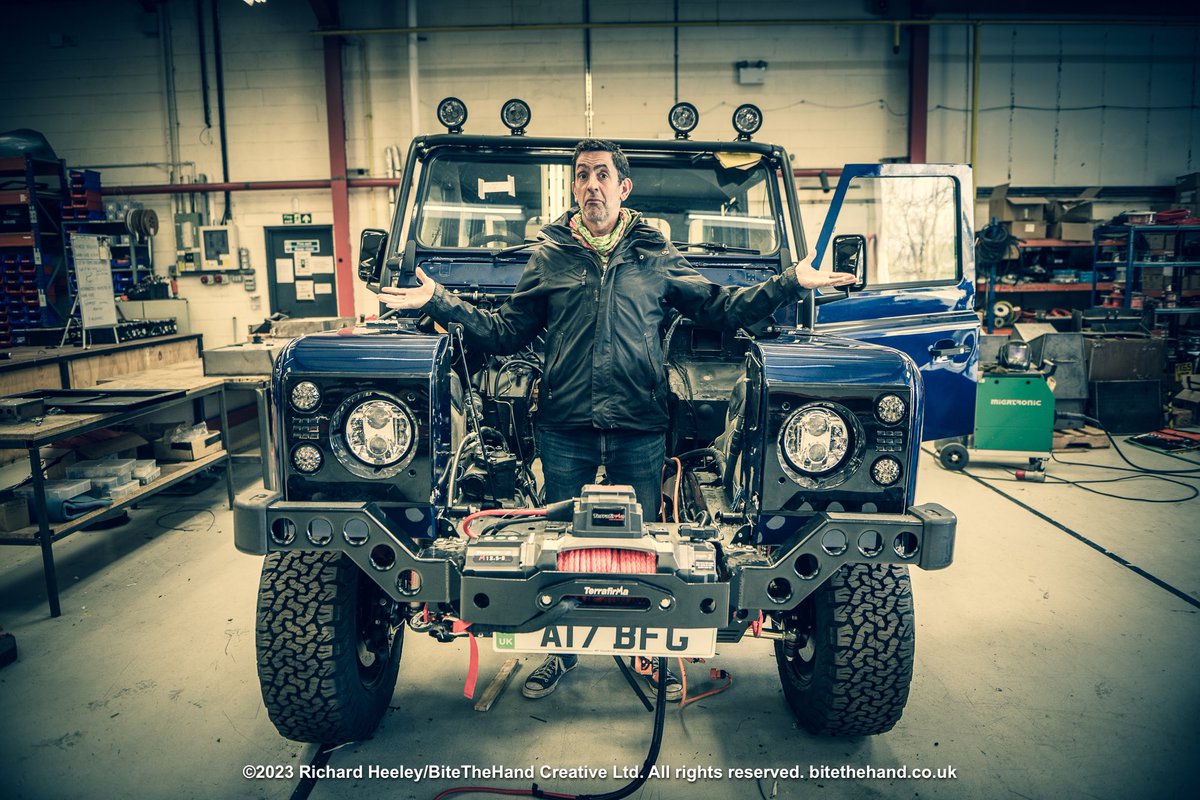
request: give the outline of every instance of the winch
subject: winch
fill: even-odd
[[[691,524],[645,523],[633,489],[627,486],[585,485],[579,498],[548,508],[546,516],[505,519],[483,530],[464,547],[462,575],[527,577],[538,572],[630,574],[673,574],[689,582],[703,583],[717,581],[716,528]]]

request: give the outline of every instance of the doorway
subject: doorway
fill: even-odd
[[[331,226],[284,226],[265,228],[270,305],[272,312],[283,312],[292,318],[337,316],[337,301],[335,283],[335,261],[333,251]]]

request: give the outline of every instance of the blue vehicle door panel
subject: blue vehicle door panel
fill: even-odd
[[[835,234],[861,234],[867,238],[867,287],[845,299],[818,307],[817,331],[889,346],[907,353],[919,366],[925,386],[926,405],[922,440],[964,435],[972,432],[978,364],[979,320],[974,311],[973,190],[970,168],[960,165],[912,165],[874,164],[845,166],[815,249],[814,265],[819,267],[824,253]]]

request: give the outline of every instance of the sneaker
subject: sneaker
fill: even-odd
[[[562,656],[549,656],[529,677],[524,684],[522,694],[527,698],[538,699],[546,696],[553,692],[561,679],[565,674],[575,668],[578,661],[577,656],[571,654]]]
[[[665,686],[666,698],[667,702],[678,702],[682,699],[683,689],[682,683],[668,666],[666,673]],[[642,674],[652,692],[658,692],[658,676],[657,669],[649,659],[641,659],[641,665],[642,669],[638,669]],[[635,668],[639,665],[635,664]]]

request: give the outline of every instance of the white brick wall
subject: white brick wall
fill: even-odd
[[[1179,27],[984,25],[976,185],[1161,185],[1200,166],[1200,31]],[[689,27],[679,31],[679,96],[701,110],[698,136],[730,140],[729,116],[739,102],[755,102],[766,112],[761,137],[787,146],[797,167],[817,168],[901,156],[907,151],[907,34],[900,52],[893,53],[890,26]],[[158,37],[146,35],[138,3],[20,2],[8,10],[0,39],[0,130],[26,127],[41,130],[70,165],[164,161],[167,157],[161,49]],[[274,0],[251,9],[239,0],[221,0],[230,178],[239,182],[328,177],[323,44],[306,0]],[[433,132],[435,104],[451,93],[468,102],[471,133],[504,133],[497,114],[504,99],[521,96],[533,107],[532,134],[576,136],[584,134],[584,32],[577,30],[517,31],[423,33],[418,49],[419,132]],[[670,28],[618,28],[590,34],[595,135],[657,138],[669,134],[664,119],[674,97],[673,33]],[[381,177],[388,145],[405,153],[412,130],[406,34],[351,37],[343,54],[348,167]],[[333,220],[328,192],[238,192],[233,199],[234,221],[258,271],[258,291],[250,295],[239,286],[203,287],[192,277],[180,281],[209,347],[234,340],[233,318],[241,329],[268,313],[263,228],[293,210],[313,212],[321,224]],[[212,128],[204,128],[194,3],[176,0],[165,4],[173,35],[181,158],[215,182],[221,175],[211,31],[206,31]],[[932,26],[928,160],[965,161],[969,154],[970,32],[962,27]],[[582,19],[582,4],[539,0],[418,2],[419,25],[568,23]],[[865,17],[860,7],[834,2],[691,0],[680,4],[681,20]],[[341,3],[345,27],[405,26],[407,4],[391,0]],[[593,22],[672,19],[671,0],[592,3]],[[352,240],[363,226],[386,226],[387,191],[351,192]],[[174,249],[170,198],[146,196],[165,224],[156,242],[164,271]],[[163,167],[105,169],[108,185],[165,182]],[[769,62],[765,86],[738,86],[733,63],[760,59]],[[361,314],[376,311],[373,295],[356,287],[356,307]],[[215,194],[212,207],[219,217],[223,198]]]

